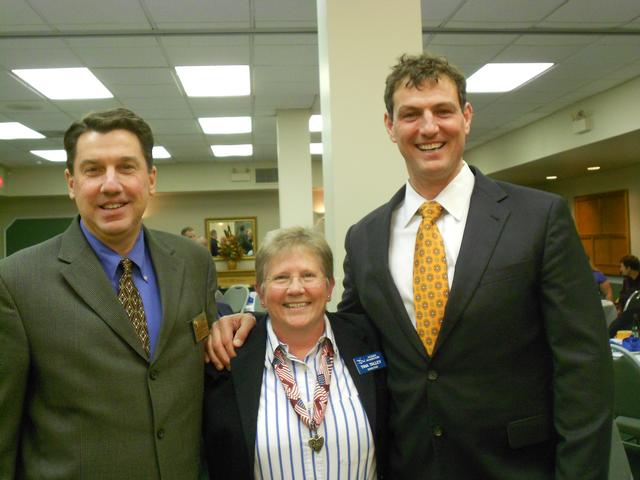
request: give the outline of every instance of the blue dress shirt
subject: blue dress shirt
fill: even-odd
[[[153,357],[162,322],[162,308],[159,288],[150,255],[144,240],[144,230],[141,230],[132,249],[127,256],[134,264],[133,273],[133,281],[140,293],[144,307],[150,341],[150,361]],[[88,229],[81,218],[80,225],[81,229],[91,247],[96,254],[117,295],[122,270],[119,266],[122,257],[95,237]]]

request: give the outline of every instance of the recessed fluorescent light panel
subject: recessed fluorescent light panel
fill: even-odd
[[[596,171],[600,170],[601,167],[599,166],[591,166],[586,168],[588,169],[586,170],[591,171]]]
[[[309,131],[312,132],[322,132],[323,124],[321,115],[312,115],[309,119]]]
[[[66,151],[61,149],[56,150],[30,150],[30,154],[31,153],[46,160],[53,162],[66,162],[67,158]]]
[[[0,139],[4,140],[19,139],[35,139],[46,138],[41,134],[33,130],[18,122],[0,122]]]
[[[553,63],[489,63],[481,68],[468,78],[467,83],[467,92],[474,93],[508,92],[515,89],[530,80],[540,75],[554,65]]]
[[[242,144],[238,145],[211,145],[212,153],[217,157],[249,156],[253,155],[253,148],[251,144]]]
[[[252,122],[251,117],[209,117],[197,119],[202,129],[205,134],[225,134],[248,133],[252,132]]]
[[[546,176],[546,179],[549,180],[556,180],[558,177],[554,175],[549,175],[551,176]]]
[[[12,72],[48,98],[55,100],[92,99],[113,98],[112,94],[93,74],[89,69],[83,67],[81,68],[59,68],[37,69],[20,69],[12,70]]]
[[[321,143],[311,143],[310,146],[310,153],[313,155],[322,155],[323,153],[323,144]]]
[[[165,147],[161,146],[154,146],[152,150],[152,157],[155,159],[162,159],[171,158],[171,154],[167,151]]]
[[[230,65],[228,66],[179,66],[175,67],[183,87],[186,93],[189,97],[214,97],[237,96],[246,96],[251,93],[250,86],[250,70],[248,65]]]

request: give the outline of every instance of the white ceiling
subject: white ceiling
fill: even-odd
[[[156,135],[156,143],[166,147],[174,158],[158,162],[231,161],[214,159],[208,146],[213,143],[253,143],[253,161],[273,161],[276,157],[276,109],[307,108],[319,114],[316,5],[312,0],[89,0],[0,0],[0,121],[18,121],[46,135],[47,139],[0,141],[0,165],[12,167],[46,164],[28,150],[62,148],[61,136],[70,123],[89,111],[121,106],[133,109],[150,123]],[[446,56],[468,76],[485,63],[512,61],[549,61],[557,63],[553,70],[512,93],[469,95],[476,114],[468,147],[478,145],[527,124],[586,97],[615,86],[640,75],[640,0],[629,0],[539,0],[422,0],[424,48],[428,51]],[[19,68],[70,67],[88,66],[116,97],[112,99],[88,101],[50,101],[15,79],[10,70]],[[252,96],[227,98],[186,98],[172,67],[207,64],[249,64],[252,70]],[[202,116],[251,115],[255,132],[230,136],[203,135],[196,119]],[[627,163],[640,161],[637,147],[627,158],[617,159]],[[515,173],[504,172],[503,177],[527,183],[526,177]],[[580,162],[567,156],[563,161],[569,165]],[[638,145],[640,140],[636,134],[631,141]]]

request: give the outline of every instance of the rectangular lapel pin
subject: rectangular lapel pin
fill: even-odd
[[[192,321],[192,325],[194,334],[195,341],[198,343],[207,337],[209,333],[209,328],[206,315],[204,311],[197,315]]]
[[[386,363],[384,358],[381,352],[375,352],[356,357],[353,360],[360,375],[361,375],[386,367]]]

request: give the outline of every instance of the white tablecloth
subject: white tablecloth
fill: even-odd
[[[614,303],[606,299],[602,299],[601,301],[606,320],[608,327],[617,317],[617,310]]]

